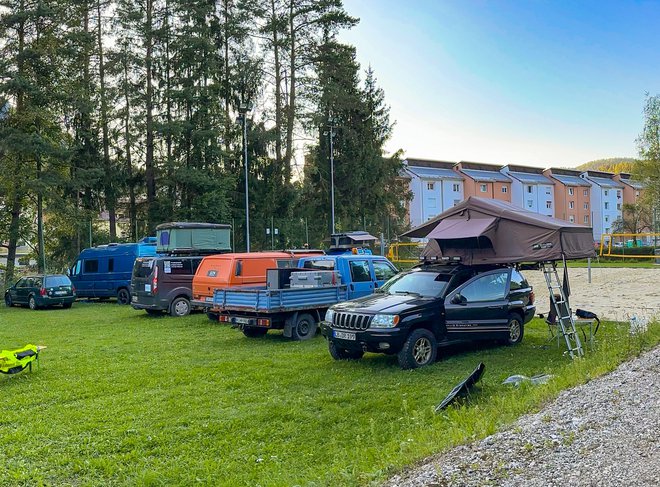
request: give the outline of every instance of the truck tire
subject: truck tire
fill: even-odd
[[[256,338],[265,336],[267,333],[268,329],[262,328],[249,327],[245,327],[242,331],[245,336],[251,338]]]
[[[503,342],[507,345],[512,346],[518,344],[522,341],[524,334],[524,324],[519,314],[513,313],[509,315],[508,320],[507,326],[508,330],[508,337]]]
[[[191,309],[189,300],[185,297],[178,297],[171,302],[170,309],[170,315],[174,317],[180,317],[187,316],[190,312]]]
[[[316,321],[313,316],[307,313],[302,313],[297,315],[296,321],[292,329],[291,335],[294,340],[308,340],[312,338],[316,335],[317,329],[317,325]]]
[[[121,305],[125,305],[130,304],[131,300],[131,296],[129,291],[125,288],[120,288],[117,293],[117,303]]]
[[[329,352],[333,359],[338,360],[358,360],[362,358],[364,352],[360,351],[354,351],[343,349],[339,347],[330,339],[328,343]]]
[[[437,342],[435,336],[429,330],[422,328],[417,328],[408,337],[398,355],[399,366],[403,369],[413,369],[428,365],[435,361],[437,353]]]

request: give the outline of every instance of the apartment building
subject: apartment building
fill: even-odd
[[[591,226],[591,204],[590,200],[591,184],[580,177],[581,171],[561,168],[549,168],[543,171],[543,174],[554,182],[554,191],[555,217],[564,220],[571,222]]]
[[[404,164],[404,169],[402,177],[409,180],[409,187],[413,197],[409,204],[409,217],[411,226],[416,226],[425,222],[462,201],[467,197],[464,193],[464,184],[463,177],[452,168],[456,163],[444,161],[436,161],[420,159],[405,159]]]
[[[621,209],[623,197],[624,184],[613,179],[613,173],[594,171],[587,171],[580,174],[580,177],[591,185],[591,190],[590,201],[592,212],[591,216],[594,238],[595,241],[600,241],[602,233],[611,233],[612,229],[612,225],[622,214]]]
[[[627,173],[620,173],[613,176],[614,180],[623,184],[622,204],[637,204],[643,195],[644,187],[641,182],[632,180],[631,175]]]
[[[543,169],[537,168],[514,165],[507,165],[501,168],[500,172],[511,179],[511,200],[512,204],[533,212],[552,217],[555,215],[554,192],[554,182],[543,174]]]
[[[475,162],[463,161],[456,163],[453,167],[454,170],[464,177],[464,190],[465,198],[473,196],[511,202],[511,179],[500,172],[501,166]]]

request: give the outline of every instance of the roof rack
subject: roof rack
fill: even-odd
[[[420,263],[461,263],[461,256],[420,256]]]
[[[371,254],[370,249],[364,249],[364,246],[373,241],[377,240],[377,238],[364,231],[353,231],[351,232],[336,233],[331,235],[329,253],[343,253],[349,251],[355,254]]]

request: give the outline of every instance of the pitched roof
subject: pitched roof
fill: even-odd
[[[620,183],[612,179],[613,173],[602,172],[594,171],[586,171],[580,176],[585,179],[599,186],[607,188],[624,188],[623,184]]]
[[[498,171],[485,170],[469,169],[461,169],[461,172],[475,181],[480,182],[505,182],[510,183],[511,179],[506,176]]]

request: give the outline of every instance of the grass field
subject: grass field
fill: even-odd
[[[292,342],[275,333],[262,339],[248,339],[235,329],[209,322],[203,314],[184,318],[152,317],[119,305],[79,302],[70,310],[36,311],[0,308],[0,348],[16,348],[29,343],[45,345],[39,369],[14,376],[0,376],[0,485],[302,485],[375,485],[407,465],[453,445],[488,435],[525,412],[537,409],[563,389],[613,369],[621,361],[660,341],[657,324],[644,337],[629,338],[623,325],[604,323],[598,335],[598,350],[573,363],[553,344],[548,344],[544,322],[533,320],[521,345],[513,348],[488,346],[455,348],[442,351],[443,359],[428,368],[407,372],[398,368],[395,357],[368,354],[360,362],[333,362],[321,337],[307,342]],[[487,365],[480,389],[466,405],[434,415],[433,408],[462,379],[481,361]],[[515,389],[500,384],[509,374],[531,375],[544,372],[557,376],[548,385]]]

